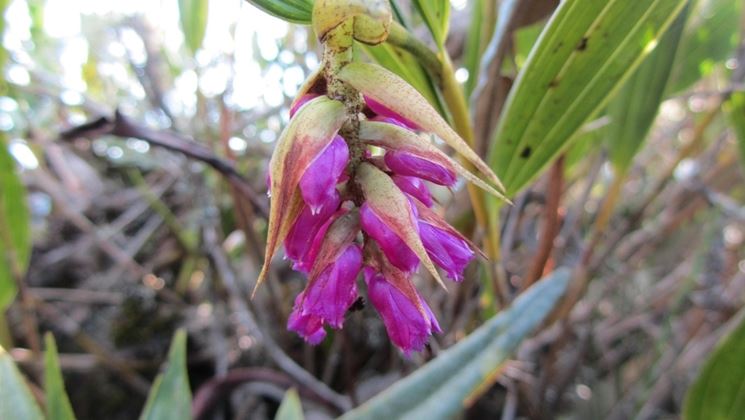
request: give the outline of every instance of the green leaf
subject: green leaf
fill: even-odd
[[[566,147],[573,136],[607,101],[611,95],[654,47],[660,37],[686,4],[686,0],[655,0],[630,2],[626,0],[567,0],[562,2],[541,35],[509,96],[496,131],[489,162],[502,179],[511,195],[522,189]]]
[[[43,419],[42,412],[27,385],[24,377],[18,369],[10,356],[3,347],[0,347],[0,419],[19,419],[30,420]]]
[[[0,132],[0,311],[4,311],[13,300],[16,293],[16,277],[22,277],[25,272],[30,254],[31,248],[30,220],[26,200],[26,191],[16,172],[14,161],[9,152],[3,134]]]
[[[733,332],[720,341],[711,357],[706,361],[699,375],[686,394],[684,406],[683,418],[687,420],[732,420],[745,418],[745,350],[745,317],[740,316],[739,324]]]
[[[66,392],[64,386],[64,382],[61,374],[58,357],[57,347],[53,336],[49,331],[45,335],[45,365],[44,388],[46,396],[46,408],[48,420],[74,420],[75,416]]]
[[[484,0],[475,0],[472,5],[471,14],[471,23],[468,29],[464,50],[463,57],[464,66],[468,72],[469,76],[464,85],[465,96],[469,98],[472,92],[478,79],[481,57],[484,48],[483,35],[484,20],[486,19],[486,10],[487,2]]]
[[[742,164],[745,165],[745,92],[734,92],[724,106],[735,134],[740,154]]]
[[[495,381],[500,368],[524,338],[528,336],[549,314],[564,293],[570,280],[570,270],[563,268],[537,283],[516,299],[511,307],[492,318],[459,343],[441,354],[435,359],[359,407],[345,414],[341,419],[374,419],[401,418],[408,419],[451,418],[464,409],[467,400],[478,394]]]
[[[140,420],[164,420],[171,419],[175,420],[191,418],[191,395],[186,364],[186,342],[187,336],[185,330],[178,330],[173,339],[169,353],[165,372],[157,377],[149,394],[148,399]]]
[[[700,79],[710,74],[719,62],[731,57],[739,41],[739,24],[743,9],[743,2],[739,0],[698,0],[693,8],[682,38],[668,90],[670,94],[675,94],[687,88]]]
[[[304,418],[300,399],[298,393],[294,388],[290,388],[286,393],[274,419],[277,420],[303,420]]]
[[[671,71],[687,15],[685,10],[678,17],[667,32],[663,35],[657,47],[653,52],[649,54],[640,66],[624,84],[617,95],[610,101],[608,108],[608,116],[611,120],[607,130],[607,139],[609,147],[609,159],[618,173],[625,173],[645,140],[657,114]]]
[[[296,0],[292,1],[276,0],[248,0],[248,2],[267,13],[289,22],[308,25],[311,24],[313,4],[313,0]]]
[[[450,7],[450,0],[415,0],[414,3],[419,12],[422,16],[439,48],[442,49],[446,40],[449,27]]]
[[[181,27],[185,37],[186,44],[193,55],[201,46],[205,35],[208,15],[208,0],[178,0]]]

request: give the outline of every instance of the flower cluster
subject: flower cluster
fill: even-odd
[[[352,36],[360,42],[377,43],[385,39],[391,19],[388,1],[340,1],[315,2],[313,20],[314,28],[325,48],[322,68],[308,79],[291,108],[289,124],[281,135],[270,163],[268,182],[271,200],[265,261],[256,286],[265,279],[271,258],[282,244],[295,269],[308,277],[307,286],[295,299],[287,327],[313,345],[325,339],[327,328],[342,329],[346,313],[358,297],[358,277],[362,274],[368,299],[380,315],[392,342],[406,354],[424,347],[432,333],[441,331],[434,314],[414,286],[412,277],[422,265],[444,288],[437,266],[451,279],[460,282],[465,268],[479,250],[436,212],[428,183],[452,187],[459,175],[497,196],[502,196],[492,185],[500,186],[497,177],[414,88],[398,77],[379,66],[355,62],[351,58]],[[468,171],[432,143],[433,133],[473,165],[490,183]]]
[[[341,328],[347,310],[357,298],[357,276],[363,272],[369,300],[380,314],[392,341],[405,352],[422,349],[431,333],[441,331],[428,305],[410,285],[410,277],[420,266],[420,258],[398,231],[413,227],[428,257],[454,280],[461,280],[463,271],[475,254],[471,244],[430,209],[434,202],[425,181],[450,187],[456,182],[456,171],[448,160],[436,158],[404,148],[388,148],[382,158],[368,153],[358,165],[361,180],[365,177],[378,178],[378,182],[387,183],[387,192],[399,196],[398,204],[406,213],[391,215],[389,209],[381,209],[381,200],[362,195],[362,205],[356,206],[354,201],[360,201],[346,185],[351,178],[345,169],[349,166],[349,147],[343,138],[337,134],[316,154],[300,177],[299,190],[303,203],[302,208],[284,240],[286,255],[293,261],[293,268],[311,276],[306,290],[297,296],[287,327],[312,344],[318,344],[327,335],[324,327]],[[369,98],[366,113],[370,116],[368,121],[391,126],[385,129],[406,131],[413,136],[416,125]],[[291,118],[315,96],[309,94],[300,98],[291,110]],[[363,259],[363,247],[357,242],[361,236],[368,257]],[[330,249],[323,252],[324,244]],[[375,144],[375,140],[363,139]]]

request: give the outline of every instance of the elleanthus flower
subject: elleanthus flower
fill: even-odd
[[[361,272],[370,302],[380,315],[392,342],[406,354],[423,349],[432,333],[442,331],[431,309],[413,285],[412,276],[422,266],[442,285],[438,267],[452,280],[462,281],[464,270],[479,250],[433,210],[434,203],[427,182],[452,187],[459,175],[497,196],[501,196],[492,185],[500,186],[497,177],[449,126],[418,92],[396,76],[377,66],[340,60],[333,54],[348,54],[352,36],[359,41],[375,44],[385,39],[390,21],[389,2],[374,0],[328,14],[314,12],[314,28],[327,48],[322,72],[312,75],[291,107],[291,121],[281,136],[271,160],[268,180],[271,200],[266,257],[257,285],[263,281],[273,255],[282,243],[294,269],[307,275],[307,286],[296,298],[288,322],[288,329],[296,332],[310,344],[318,344],[327,334],[326,328],[342,329],[346,312],[358,297],[358,278]],[[470,162],[489,182],[485,181],[467,170],[432,144],[431,134],[435,134]],[[370,146],[374,146],[383,153],[373,156]]]

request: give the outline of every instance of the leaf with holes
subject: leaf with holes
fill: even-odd
[[[659,39],[686,4],[686,0],[627,1],[623,0],[568,0],[562,2],[541,35],[509,96],[494,137],[489,162],[507,186],[508,196],[520,191],[546,167],[570,142],[575,133],[605,104],[615,91],[656,45]]]

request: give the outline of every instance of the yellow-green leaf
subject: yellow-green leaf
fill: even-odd
[[[174,336],[169,352],[165,371],[158,375],[150,391],[146,405],[139,420],[178,420],[191,418],[191,393],[186,362],[186,346],[187,336],[185,330],[178,330]]]
[[[27,385],[24,377],[18,369],[9,354],[0,345],[0,419],[43,420],[42,412]]]
[[[567,0],[562,2],[541,35],[509,96],[495,134],[489,161],[494,170],[503,178],[509,196],[522,189],[546,167],[569,143],[574,134],[605,104],[612,94],[656,45],[660,38],[685,5],[686,0],[652,0],[646,1],[608,0]]]
[[[248,2],[267,13],[284,20],[295,23],[308,25],[311,23],[313,4],[313,0],[247,0]]]
[[[414,4],[422,16],[439,48],[442,49],[445,43],[448,32],[450,16],[450,0],[415,0]]]
[[[300,398],[295,388],[290,388],[286,393],[275,416],[274,420],[303,420],[304,418]]]
[[[745,418],[745,317],[740,316],[739,324],[733,332],[721,340],[713,354],[705,363],[698,377],[687,392],[684,405],[683,418],[687,420],[735,420]]]
[[[16,280],[24,275],[30,254],[31,248],[30,221],[26,200],[26,190],[17,174],[14,161],[10,154],[2,133],[0,133],[0,311],[4,311],[13,300],[16,293]]]
[[[45,341],[44,370],[44,389],[46,397],[46,411],[48,420],[74,420],[75,416],[64,386],[64,381],[60,369],[57,348],[53,335],[48,331],[44,336]]]
[[[193,55],[201,46],[205,35],[208,15],[209,5],[209,0],[179,0],[179,5],[180,23],[185,39],[185,43]]]

